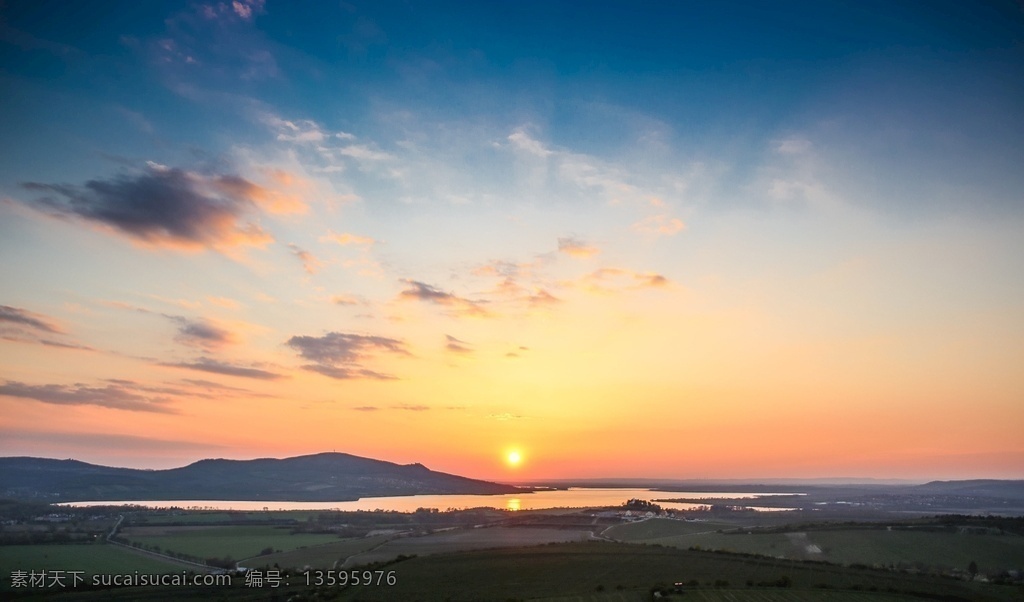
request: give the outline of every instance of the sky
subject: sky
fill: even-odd
[[[273,0],[78,3],[2,0],[0,15],[0,455],[69,458],[116,466],[165,469],[209,457],[244,459],[338,451],[495,481],[587,477],[726,478],[864,477],[917,479],[1024,478],[1024,9],[1019,2],[288,2]]]

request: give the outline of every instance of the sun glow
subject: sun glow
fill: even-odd
[[[509,466],[514,467],[518,466],[522,461],[522,457],[519,451],[509,451],[506,457],[506,461]]]

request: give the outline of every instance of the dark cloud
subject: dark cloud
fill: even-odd
[[[339,363],[349,363],[358,361],[374,351],[381,351],[405,355],[409,355],[402,341],[385,337],[332,332],[321,337],[305,336],[294,336],[285,343],[298,351],[301,357],[320,363],[331,365]]]
[[[379,411],[381,408],[374,406],[361,406],[352,408],[352,409],[356,411],[369,412]]]
[[[83,345],[66,343],[62,342],[44,339],[39,339],[39,343],[46,346],[68,349],[82,350],[87,351],[95,351],[95,349],[91,347]]]
[[[178,334],[175,338],[178,342],[188,345],[205,349],[215,349],[234,342],[234,337],[230,332],[214,325],[203,319],[191,319],[180,316],[165,316],[178,324]]]
[[[337,379],[369,378],[387,380],[395,377],[364,368],[361,364],[371,355],[382,352],[398,355],[409,355],[404,342],[387,337],[331,332],[321,337],[305,336],[293,336],[285,343],[298,352],[300,356],[315,363],[302,368]]]
[[[403,404],[401,405],[391,406],[391,409],[406,411],[412,411],[417,412],[428,411],[431,409],[429,406],[421,405],[415,405]]]
[[[52,216],[81,219],[91,223],[111,228],[124,235],[147,244],[175,247],[229,247],[241,245],[264,245],[272,238],[247,217],[258,208],[251,192],[261,188],[237,176],[229,175],[209,176],[151,164],[141,173],[133,175],[120,175],[108,180],[89,180],[83,186],[29,182],[22,185],[26,190],[47,195],[37,200],[37,204]]]
[[[163,363],[159,364],[164,366],[182,368],[218,374],[232,376],[264,380],[276,380],[284,377],[283,375],[260,369],[233,365],[207,358],[202,358],[193,362]]]
[[[55,334],[63,334],[63,331],[45,316],[23,309],[4,305],[0,305],[0,322],[12,323],[16,325],[23,326],[39,331]]]
[[[482,305],[485,301],[475,301],[446,292],[419,281],[404,279],[403,282],[411,287],[399,292],[399,299],[424,301],[450,308],[453,314],[463,316],[486,317],[490,315]]]
[[[124,383],[109,384],[104,387],[88,387],[82,384],[66,385],[51,384],[43,385],[31,385],[15,381],[6,381],[0,388],[0,395],[29,399],[55,405],[90,405],[122,410],[167,413],[177,413],[168,407],[169,397],[153,396],[143,389]]]
[[[397,377],[363,368],[358,368],[342,367],[320,364],[310,364],[301,366],[303,369],[321,374],[328,377],[340,380],[358,379],[360,378],[382,380],[396,380]]]

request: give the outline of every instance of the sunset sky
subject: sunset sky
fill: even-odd
[[[78,2],[0,2],[0,455],[29,455],[144,468],[167,468],[209,457],[245,459],[337,451],[498,481],[564,477],[754,478],[759,477],[1024,478],[1024,10],[1019,2],[281,2]]]

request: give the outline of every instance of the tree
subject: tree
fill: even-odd
[[[968,566],[968,571],[971,576],[972,580],[974,579],[978,572],[978,567],[975,561],[973,559]]]

